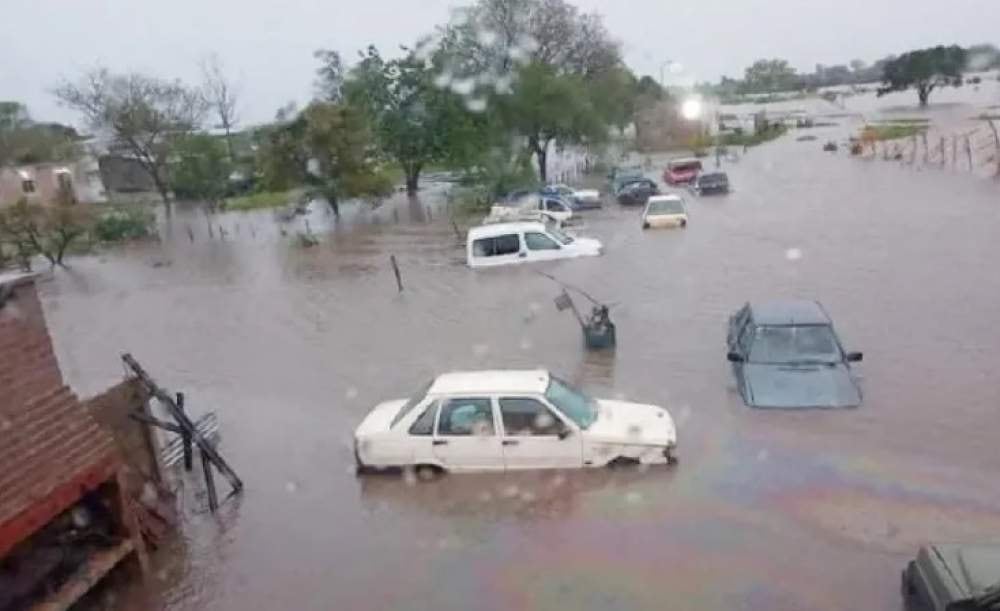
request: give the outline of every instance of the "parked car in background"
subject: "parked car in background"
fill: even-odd
[[[669,161],[663,173],[663,178],[664,182],[670,185],[680,185],[690,183],[702,169],[702,164],[700,160],[695,158],[681,158]]]
[[[639,180],[645,179],[645,174],[643,168],[639,166],[621,166],[613,169],[609,176],[611,193],[616,195],[619,190],[626,184]]]
[[[766,408],[850,407],[860,405],[862,398],[861,391],[849,364],[863,360],[860,352],[845,352],[825,310],[818,302],[803,300],[784,300],[745,305],[730,317],[727,336],[728,359],[731,363],[739,391],[748,406]]]
[[[624,205],[644,205],[651,196],[659,194],[659,189],[655,182],[649,179],[643,178],[636,179],[623,185],[616,193],[616,198],[619,204]]]
[[[723,171],[711,171],[698,174],[691,184],[691,188],[696,194],[701,195],[716,193],[728,193],[730,189],[730,185],[728,175]]]
[[[544,370],[521,371],[475,371],[446,373],[433,379],[408,398],[388,401],[375,406],[355,430],[355,454],[359,470],[404,467],[452,472],[563,468],[601,467],[616,463],[662,464],[673,462],[677,439],[675,424],[666,409],[653,405],[592,398]]]
[[[653,196],[649,198],[643,213],[642,224],[642,229],[673,227],[686,227],[688,222],[687,210],[682,197],[671,194]]]
[[[571,203],[574,210],[581,210],[599,208],[602,206],[600,192],[595,189],[574,189],[564,184],[551,184],[543,187],[540,192],[544,196],[555,196]]]
[[[501,222],[488,224],[472,228],[468,231],[467,242],[467,264],[474,268],[588,256],[596,256],[602,253],[602,244],[596,239],[569,235],[551,223],[523,222]]]
[[[908,564],[902,575],[902,591],[907,611],[1000,611],[1000,543],[982,544],[938,544],[921,546],[915,559]]]
[[[495,203],[490,209],[490,218],[517,218],[525,212],[543,212],[548,216],[564,223],[568,222],[573,216],[573,209],[571,205],[557,196],[548,196],[530,192],[523,194],[518,192],[509,196],[502,201]]]

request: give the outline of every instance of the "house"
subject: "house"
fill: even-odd
[[[31,202],[50,202],[55,200],[62,189],[69,189],[77,203],[99,203],[107,201],[107,197],[96,157],[87,155],[73,162],[49,162],[26,165],[0,167],[0,206],[12,204],[23,198]]]
[[[130,398],[112,402],[106,395],[98,401],[81,401],[65,382],[56,359],[32,274],[0,273],[0,406],[0,609],[25,608],[66,609],[114,567],[127,561],[146,570],[147,558],[134,503],[128,482],[130,475],[128,453],[112,426],[100,421],[113,411],[126,415],[136,402]]]

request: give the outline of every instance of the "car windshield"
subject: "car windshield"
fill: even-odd
[[[400,421],[419,404],[423,401],[431,385],[434,383],[432,379],[421,386],[418,391],[411,395],[404,405],[400,409],[392,421],[389,428],[393,428]]]
[[[597,418],[597,406],[594,400],[556,377],[552,376],[545,394],[546,398],[566,416],[572,420],[582,429],[587,429]]]
[[[678,199],[668,199],[664,200],[650,201],[648,214],[680,214],[684,213],[683,203]]]
[[[674,171],[688,171],[701,169],[701,163],[697,161],[685,161],[683,162],[673,162],[669,164],[670,169]]]
[[[548,234],[565,246],[574,242],[574,238],[570,236],[557,227],[555,221],[550,221],[546,223],[546,230]]]
[[[843,360],[839,345],[831,327],[827,325],[788,326],[761,326],[756,328],[748,360],[752,363],[769,364],[832,364]]]

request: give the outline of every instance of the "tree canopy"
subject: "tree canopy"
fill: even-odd
[[[746,91],[755,93],[780,91],[794,88],[796,84],[796,70],[790,66],[786,60],[774,58],[776,59],[761,59],[756,61],[745,70],[744,82]]]
[[[30,164],[48,161],[62,161],[74,159],[80,152],[78,144],[79,136],[73,128],[56,123],[37,123],[32,120],[26,106],[16,101],[0,101],[0,166],[11,164]]]
[[[962,75],[967,63],[967,50],[955,45],[947,47],[941,46],[908,52],[885,64],[883,72],[883,83],[877,92],[879,96],[892,92],[915,88],[921,106],[926,106],[931,92],[937,87],[951,85],[959,85],[962,81]]]
[[[55,89],[55,94],[63,104],[81,113],[91,128],[111,139],[111,149],[132,157],[148,173],[165,203],[169,198],[169,173],[168,160],[174,141],[179,137],[192,132],[200,126],[206,110],[206,102],[200,90],[187,87],[178,81],[168,81],[136,73],[114,74],[103,68],[88,72],[79,82],[64,82]]]

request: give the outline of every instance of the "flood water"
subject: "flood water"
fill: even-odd
[[[221,451],[246,482],[246,493],[209,517],[196,477],[179,492],[187,512],[180,549],[162,553],[149,590],[121,593],[120,606],[179,609],[604,609],[898,610],[900,569],[922,541],[1000,540],[1000,374],[1000,273],[1000,195],[994,182],[824,154],[819,142],[796,142],[791,134],[728,166],[735,193],[692,201],[687,230],[641,231],[637,211],[612,204],[586,215],[578,231],[605,241],[604,257],[475,272],[462,265],[463,250],[439,206],[400,200],[335,230],[315,249],[297,248],[266,215],[222,217],[227,240],[207,240],[204,215],[178,209],[163,242],[79,260],[43,285],[43,300],[64,374],[81,395],[90,395],[123,377],[119,354],[129,350],[165,387],[186,392],[190,411],[217,410],[222,423]],[[678,421],[680,464],[670,469],[450,476],[431,482],[354,475],[350,433],[373,403],[408,393],[438,371],[539,366],[558,372],[595,394],[665,405]],[[863,405],[857,410],[780,413],[747,409],[736,392],[725,356],[726,317],[745,300],[806,296],[824,302],[848,350],[862,350]],[[539,268],[613,303],[619,346],[612,354],[586,353],[575,319],[552,306],[559,289]],[[397,294],[388,255],[399,258],[405,292]],[[324,232],[321,213],[310,228]]]

